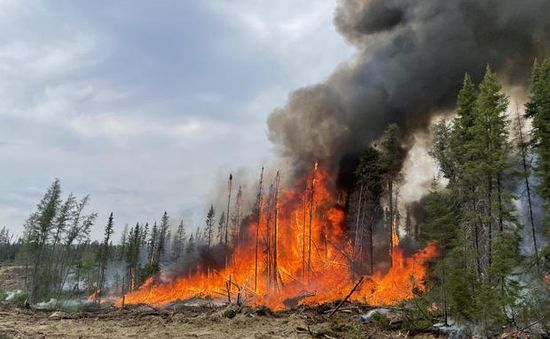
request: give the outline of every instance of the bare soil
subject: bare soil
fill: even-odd
[[[290,312],[272,313],[268,310],[238,309],[235,315],[233,309],[224,307],[182,307],[169,310],[156,310],[144,305],[120,310],[111,308],[85,312],[75,312],[71,313],[22,309],[0,304],[0,338],[183,338],[357,338],[434,338],[433,334],[427,333],[410,336],[405,331],[383,329],[374,324],[364,324],[358,319],[356,312],[348,309],[338,313],[329,319],[323,310],[305,309]]]
[[[17,266],[9,264],[0,263],[0,291],[10,291],[22,288],[25,284],[25,268],[22,266]]]

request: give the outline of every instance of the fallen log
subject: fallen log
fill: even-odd
[[[351,296],[362,282],[363,282],[364,278],[364,276],[362,276],[345,298],[341,301],[333,311],[329,314],[328,318],[329,318],[337,312],[342,306]]]
[[[307,293],[290,298],[284,300],[283,303],[286,308],[291,309],[295,309],[298,305],[300,301],[304,299],[315,295],[314,291],[309,293]]]

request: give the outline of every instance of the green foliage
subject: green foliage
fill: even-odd
[[[28,294],[22,291],[18,290],[19,291],[14,291],[10,292],[13,294],[9,295],[7,292],[4,299],[6,302],[12,305],[21,306],[24,304],[28,297]]]
[[[384,314],[379,312],[375,312],[377,313],[373,314],[372,320],[379,326],[384,329],[389,329],[391,328],[390,319]]]
[[[464,166],[471,158],[467,145],[474,139],[474,126],[476,118],[476,111],[477,91],[469,75],[467,73],[464,79],[463,86],[458,95],[456,117],[453,122],[452,128],[449,132],[445,130],[439,132],[438,134],[445,132],[444,136],[451,134],[444,141],[448,150],[444,157],[435,157],[439,162],[444,175],[453,182],[459,179],[464,179]]]
[[[401,169],[401,165],[404,159],[405,151],[402,145],[400,130],[396,124],[390,124],[383,133],[381,144],[382,153],[380,161],[384,173],[391,181],[395,181],[397,178]]]
[[[434,190],[433,190],[428,196],[425,202],[425,207],[427,215],[426,219],[423,225],[423,231],[420,238],[425,242],[433,240],[437,241],[440,249],[445,253],[458,240],[458,217],[454,211],[450,208],[450,203],[446,200],[450,199],[444,193]]]
[[[529,101],[526,105],[526,116],[532,118],[532,139],[533,147],[537,153],[538,157],[535,165],[535,173],[540,181],[537,191],[544,201],[545,215],[544,234],[550,239],[550,60],[544,60],[543,62],[534,64],[531,77],[531,91]],[[546,245],[541,254],[543,269],[550,272],[550,245]]]
[[[214,226],[215,211],[213,206],[212,204],[207,214],[206,221],[206,223],[204,231],[204,236],[206,240],[208,248],[210,248],[212,243],[213,238]]]
[[[24,260],[24,264],[28,269],[27,276],[31,279],[28,290],[31,303],[61,293],[69,275],[76,265],[76,260],[81,252],[75,249],[88,241],[90,229],[96,217],[95,212],[85,216],[84,211],[90,198],[86,196],[78,202],[71,193],[64,203],[61,197],[62,192],[60,181],[56,178],[37,206],[36,211],[31,214],[25,224],[23,243],[25,253],[20,258]]]
[[[365,190],[367,199],[374,200],[378,198],[382,192],[382,186],[381,182],[383,171],[381,164],[381,155],[379,151],[372,147],[368,147],[361,155],[359,159],[359,163],[355,171],[355,175],[357,178],[358,185],[363,185]]]
[[[530,99],[526,106],[526,112],[527,116],[532,118],[532,123],[533,127],[532,132],[534,146],[539,156],[535,170],[541,181],[539,188],[539,192],[546,202],[550,202],[550,61],[545,60],[541,63],[535,62],[532,73],[531,80],[531,88]]]
[[[222,313],[222,316],[226,318],[230,319],[234,318],[237,314],[241,313],[242,309],[240,306],[236,305],[230,305],[224,309]]]
[[[439,164],[440,170],[445,178],[454,181],[457,174],[455,159],[454,160],[451,145],[452,137],[453,137],[451,125],[444,120],[443,120],[435,124],[432,132],[434,140],[429,153]]]
[[[512,205],[513,191],[516,184],[511,174],[518,171],[513,168],[512,151],[509,139],[509,124],[506,114],[508,100],[494,74],[488,67],[478,90],[467,75],[457,101],[457,115],[451,124],[440,122],[434,130],[434,143],[430,154],[436,159],[444,176],[449,179],[446,189],[432,191],[423,204],[427,215],[422,228],[422,241],[437,240],[442,258],[431,269],[431,291],[423,296],[434,302],[443,315],[447,312],[452,318],[464,322],[485,332],[505,324],[516,326],[530,326],[531,321],[541,321],[540,313],[536,315],[535,308],[545,306],[533,291],[533,285],[520,282],[531,274],[522,272],[522,259],[519,249],[520,240],[518,223],[514,216],[515,211]],[[530,102],[527,106],[528,116],[533,117],[534,145],[540,157],[537,172],[543,183],[545,172],[543,161],[545,144],[549,140],[546,120],[550,99],[549,85],[550,67],[546,61],[546,66],[536,65],[532,78],[533,85]],[[545,191],[539,189],[543,197]]]
[[[488,66],[483,80],[479,86],[479,92],[475,104],[475,114],[474,123],[471,129],[473,134],[471,139],[466,141],[469,154],[471,157],[468,161],[467,174],[475,177],[480,175],[491,176],[496,176],[507,168],[508,154],[510,148],[508,142],[508,121],[506,117],[506,111],[508,103],[508,98],[501,92],[502,88],[495,75]]]
[[[158,244],[156,247],[157,254],[156,255],[157,261],[160,262],[163,260],[164,253],[166,245],[166,239],[168,235],[169,219],[167,212],[165,211],[162,216],[160,225],[159,230]]]
[[[158,263],[156,262],[149,262],[139,269],[138,278],[139,281],[143,282],[147,280],[147,279],[156,275],[160,272],[160,267]]]

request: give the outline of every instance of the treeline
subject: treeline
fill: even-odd
[[[20,245],[19,239],[16,239],[14,234],[10,232],[8,228],[4,226],[0,230],[0,262],[7,261],[13,261],[17,255]]]
[[[104,238],[99,241],[90,239],[90,232],[98,214],[86,212],[89,200],[89,195],[79,199],[70,193],[64,200],[60,181],[56,179],[51,185],[25,223],[22,237],[16,240],[6,227],[0,228],[0,262],[14,262],[25,267],[25,289],[28,304],[55,299],[60,299],[93,294],[96,300],[107,294],[120,295],[138,288],[150,278],[157,279],[162,266],[170,266],[170,271],[179,274],[194,274],[199,269],[206,269],[223,264],[223,260],[227,248],[225,241],[226,237],[233,243],[235,239],[234,225],[238,220],[234,218],[229,223],[223,211],[218,218],[212,205],[208,211],[203,227],[197,227],[195,232],[187,234],[183,219],[173,226],[166,211],[157,223],[136,223],[133,227],[124,226],[118,244],[113,241],[115,218],[112,212],[104,226]],[[236,207],[240,206],[240,197],[242,193],[238,191]],[[201,268],[201,262],[207,263]],[[196,260],[199,255],[202,261]],[[216,252],[224,255],[216,256]]]
[[[73,289],[78,289],[82,271],[86,265],[86,249],[90,246],[89,239],[90,230],[96,217],[95,213],[86,214],[85,210],[90,198],[86,196],[79,200],[72,193],[63,201],[60,181],[55,180],[39,203],[35,212],[31,214],[25,223],[20,256],[26,267],[26,289],[28,293],[28,301],[31,303],[42,300],[47,297],[60,296],[69,282],[71,275],[77,277],[70,282],[76,281]]]
[[[548,287],[543,283],[543,277],[549,273],[550,249],[547,244],[542,248],[540,229],[544,231],[548,240],[550,204],[550,62],[535,63],[532,71],[529,100],[523,112],[514,107],[509,111],[509,101],[494,73],[488,67],[482,81],[477,86],[467,74],[457,100],[456,117],[451,121],[440,121],[433,130],[435,135],[431,154],[437,161],[444,180],[436,181],[423,205],[427,218],[421,226],[421,236],[424,241],[436,240],[442,257],[433,268],[433,289],[425,298],[437,304],[447,324],[449,317],[469,323],[483,330],[483,335],[488,335],[490,330],[503,324],[519,327],[547,326],[550,318]],[[541,204],[546,217],[538,218]],[[522,233],[525,250],[521,253]]]

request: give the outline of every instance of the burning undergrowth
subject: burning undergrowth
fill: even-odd
[[[124,296],[124,304],[164,305],[177,300],[184,300],[198,296],[224,299],[233,302],[267,306],[275,310],[295,306],[300,303],[323,303],[343,299],[361,277],[365,277],[349,299],[375,305],[388,305],[412,298],[415,294],[425,289],[424,282],[427,272],[424,261],[437,255],[434,243],[415,253],[406,255],[399,243],[395,227],[386,230],[392,237],[392,248],[386,255],[385,265],[377,266],[371,273],[359,264],[355,253],[356,249],[345,222],[346,214],[345,204],[339,196],[336,185],[327,172],[315,165],[308,176],[290,188],[281,187],[280,174],[276,174],[269,188],[264,187],[265,176],[262,171],[256,202],[249,215],[242,218],[228,243],[223,242],[211,250],[204,249],[200,260],[187,264],[184,272],[178,277],[166,283],[149,280],[140,288]]]

